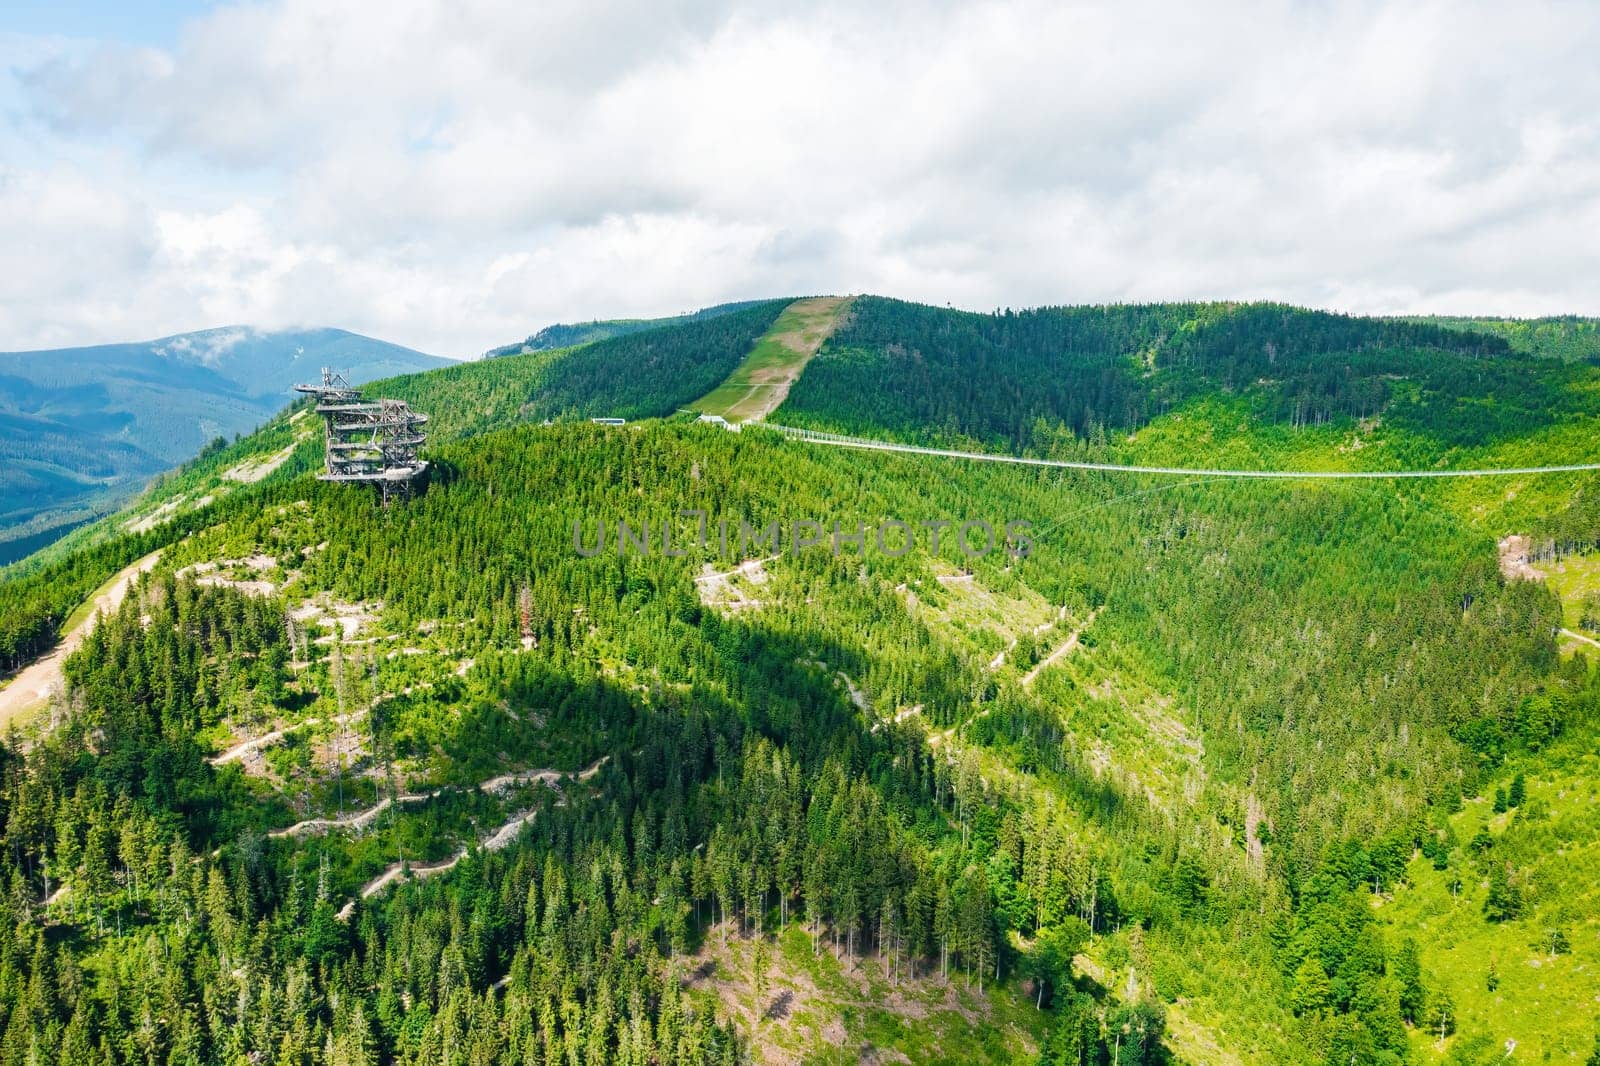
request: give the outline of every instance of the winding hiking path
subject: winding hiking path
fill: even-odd
[[[404,793],[392,798],[384,798],[371,807],[336,818],[318,817],[304,820],[293,825],[268,832],[271,838],[298,837],[317,832],[338,829],[363,829],[375,823],[380,814],[396,803],[403,805],[428,801],[447,793],[473,790],[485,793],[500,793],[514,786],[539,781],[558,789],[562,780],[588,781],[610,758],[604,756],[583,770],[575,772],[544,768],[503,774],[468,787],[446,785],[426,792]]]
[[[241,742],[208,760],[215,767],[235,761],[254,751],[270,746],[289,734],[322,724],[322,719],[313,717],[292,725],[286,726]],[[369,713],[365,708],[331,719],[334,725],[347,725]]]
[[[341,817],[307,819],[288,827],[268,832],[269,838],[299,837],[326,830],[341,829],[362,829],[374,823],[382,812],[396,803],[403,804],[422,802],[435,798],[445,790],[441,789],[423,793],[407,793],[391,798],[385,798],[373,806]]]
[[[1006,648],[1000,652],[989,662],[988,667],[992,672],[1004,665],[1006,656],[1015,648],[1018,642],[1017,638],[1011,637]],[[1058,621],[1065,618],[1067,609],[1064,605],[1059,608],[1056,618],[1033,627],[1031,634],[1036,637],[1043,635]]]
[[[0,729],[4,729],[27,712],[47,703],[52,695],[62,689],[64,660],[77,649],[98,622],[100,615],[113,613],[119,608],[134,581],[155,566],[161,555],[160,549],[122,569],[94,597],[84,618],[65,633],[54,648],[20,671],[0,693]]]
[[[463,859],[467,853],[464,847],[449,859],[430,864],[395,863],[386,868],[384,872],[361,888],[360,898],[367,899],[379,894],[390,884],[408,874],[415,879],[421,879],[451,869]],[[352,898],[335,916],[342,921],[347,921],[353,913],[356,901]]]
[[[830,446],[1044,467],[1122,473],[1195,477],[1265,479],[1373,480],[1517,476],[1600,471],[1600,462],[1577,464],[1503,468],[1402,470],[1398,471],[1256,470],[1149,466],[1046,459],[997,453],[984,453],[934,448],[889,442],[764,423],[767,428],[793,439]]]
[[[1019,684],[1027,686],[1046,668],[1079,647],[1081,635],[1093,622],[1104,606],[1093,608],[1086,620],[1063,641],[1048,657],[1037,664],[1020,679]],[[929,735],[929,746],[936,749],[942,744],[952,741],[959,729],[988,716],[995,706],[991,700],[977,714],[942,731]],[[913,711],[920,711],[920,706]]]
[[[1572,639],[1600,648],[1600,641],[1569,629],[1563,628],[1558,632]]]
[[[580,782],[590,780],[610,758],[604,755],[588,767],[576,773],[551,769],[528,770],[501,775],[487,780],[477,786],[479,791],[490,793],[501,792],[512,786],[539,781],[556,786],[561,779],[570,778]]]
[[[363,885],[359,893],[360,899],[370,899],[407,874],[419,879],[450,870],[468,854],[468,848],[462,847],[449,859],[427,864],[396,862],[386,867],[383,872]],[[603,756],[584,770],[576,772],[549,770],[526,771],[492,778],[477,786],[478,790],[486,792],[500,791],[514,784],[540,780],[554,786],[561,779],[586,781],[593,777],[610,758]],[[535,819],[538,812],[518,811],[479,844],[483,850],[495,851],[502,850],[516,841],[523,827]],[[353,915],[356,902],[353,898],[336,914],[339,920],[346,921]],[[360,815],[370,823],[389,803],[385,801]],[[428,795],[436,795],[446,789],[441,789]],[[401,796],[402,802],[414,797]],[[349,824],[347,818],[339,824]]]
[[[1021,678],[1020,683],[1025,686],[1029,685],[1042,671],[1073,651],[1079,646],[1081,635],[1093,622],[1103,608],[1097,607],[1089,613],[1087,620],[1075,630],[1046,658],[1037,664]]]
[[[700,602],[707,607],[721,607],[735,611],[747,608],[757,608],[763,606],[762,602],[746,595],[743,589],[736,587],[733,583],[737,577],[750,585],[761,585],[767,581],[768,576],[764,568],[766,564],[778,560],[778,555],[768,557],[747,560],[727,571],[717,572],[710,563],[706,563],[702,573],[695,576],[693,580]]]

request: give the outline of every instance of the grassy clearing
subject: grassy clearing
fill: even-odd
[[[729,934],[724,946],[721,928],[710,930],[701,951],[684,963],[685,980],[695,996],[732,1020],[752,1044],[756,1060],[765,1063],[838,1063],[898,1061],[935,1064],[1030,1062],[1038,1049],[1033,1036],[1043,1016],[1013,984],[986,985],[981,993],[961,975],[952,973],[947,980],[935,973],[908,980],[903,963],[899,982],[893,980],[886,962],[869,953],[853,958],[837,956],[825,938],[816,941],[800,924],[792,923],[768,945],[767,989],[759,1001],[755,995],[756,940]]]
[[[1514,1039],[1516,1061],[1582,1061],[1595,1047],[1594,1019],[1600,1012],[1600,890],[1593,875],[1600,862],[1600,762],[1591,735],[1539,760],[1526,780],[1528,798],[1520,808],[1496,815],[1487,799],[1475,800],[1451,819],[1452,829],[1464,843],[1485,825],[1496,840],[1487,860],[1464,865],[1460,895],[1451,892],[1452,875],[1419,857],[1410,866],[1406,884],[1376,906],[1391,938],[1414,937],[1420,948],[1426,984],[1447,990],[1457,1009],[1457,1033],[1441,1043],[1435,1033],[1414,1032],[1412,1041],[1419,1061],[1440,1062],[1475,1045],[1497,1059]],[[1487,861],[1512,861],[1527,900],[1518,919],[1495,925],[1484,917]],[[1570,942],[1570,952],[1551,953],[1551,936],[1558,929]],[[1491,965],[1499,980],[1491,990]],[[1497,785],[1507,786],[1509,773]]]
[[[848,297],[819,297],[797,301],[786,308],[745,359],[723,383],[692,406],[701,413],[720,416],[731,422],[741,422],[761,419],[779,406],[809,360],[833,331],[849,302]]]
[[[1560,597],[1563,609],[1563,623],[1567,628],[1580,632],[1590,632],[1581,625],[1584,599],[1600,594],[1600,555],[1572,555],[1555,562],[1534,564],[1534,568],[1544,575],[1548,583]]]
[[[1062,611],[1024,583],[1012,579],[1005,587],[988,587],[980,577],[961,574],[949,566],[938,565],[934,581],[920,581],[903,591],[915,615],[970,653],[994,664],[996,655],[1009,660],[1018,640],[1046,638],[1062,616]]]

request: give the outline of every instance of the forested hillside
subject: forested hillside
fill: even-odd
[[[666,416],[712,389],[733,370],[791,300],[760,302],[723,314],[678,325],[668,325],[564,349],[467,364],[438,373],[416,375],[373,386],[433,414],[432,431],[455,436],[530,420],[612,417],[631,419]]]
[[[1417,322],[1501,337],[1515,350],[1547,358],[1595,363],[1600,357],[1600,320],[1570,315],[1541,318],[1521,319],[1515,318],[1433,316],[1411,319]]]
[[[1600,566],[1600,492],[1592,474],[1451,483],[1179,481],[818,448],[770,434],[659,420],[723,380],[786,306],[778,300],[683,326],[397,379],[380,388],[434,415],[430,482],[386,510],[369,491],[314,480],[318,449],[296,411],[170,481],[163,518],[0,579],[6,667],[47,647],[63,617],[120,567],[160,549],[161,559],[65,664],[68,688],[0,747],[0,1063],[655,1063],[832,1061],[840,1048],[872,1061],[1080,1063],[1495,1063],[1513,1038],[1519,1057],[1581,1062],[1596,1050],[1591,977],[1600,965],[1600,902],[1583,878],[1594,847],[1600,684],[1581,598]],[[809,365],[775,420],[1078,455],[1302,467],[1591,460],[1597,395],[1590,368],[1518,355],[1497,339],[1253,304],[1064,309],[988,317],[858,297],[848,321]],[[934,548],[922,520],[1031,521],[1032,553],[965,554],[952,527]],[[281,453],[270,474],[216,494],[216,470]],[[910,552],[880,551],[872,528],[894,519],[918,529]],[[619,523],[651,527],[651,555],[619,553]],[[739,547],[740,522],[783,525],[780,544]],[[823,546],[786,550],[799,520],[822,524]],[[587,424],[596,414],[648,419],[622,428]]]
[[[1253,421],[1299,427],[1382,416],[1393,425],[1445,448],[1482,445],[1528,433],[1586,409],[1587,395],[1575,385],[1596,380],[1595,368],[1566,366],[1517,352],[1502,338],[1417,322],[1353,317],[1267,304],[1118,305],[975,314],[864,296],[855,302],[849,326],[835,334],[792,391],[779,417],[800,424],[860,433],[882,429],[901,436],[966,438],[1008,451],[1037,447],[1058,427],[1081,439],[1102,440],[1118,431],[1133,431],[1195,399],[1217,395],[1246,397]]]
[[[766,301],[681,325],[649,330],[574,348],[456,365],[427,373],[375,381],[368,392],[408,400],[415,408],[430,413],[429,438],[438,442],[523,422],[595,417],[637,418],[669,415],[724,380],[790,301]],[[233,443],[218,441],[176,471],[155,479],[151,489],[124,511],[70,537],[57,549],[32,558],[11,572],[19,576],[63,560],[71,550],[97,545],[118,534],[135,533],[184,517],[257,482],[295,478],[321,463],[320,431],[304,400],[264,424],[259,431]],[[33,614],[9,621],[13,629],[30,629],[38,623]],[[117,569],[99,569],[90,589]],[[0,656],[13,654],[0,629]],[[35,586],[56,587],[49,578],[34,578]],[[69,610],[76,601],[49,593]]]

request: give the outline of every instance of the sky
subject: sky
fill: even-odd
[[[344,327],[448,357],[471,357],[556,321],[671,314],[733,299],[865,291],[978,310],[1048,304],[1196,299],[1271,299],[1365,313],[1600,314],[1600,5],[1577,3],[927,3],[446,0],[57,3],[9,0],[0,21],[0,351],[132,340],[221,325]]]

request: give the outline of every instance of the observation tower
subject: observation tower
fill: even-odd
[[[429,420],[426,414],[412,410],[405,401],[388,399],[367,400],[339,374],[323,367],[321,384],[297,384],[294,391],[316,396],[315,412],[323,417],[325,426],[325,470],[318,478],[325,481],[370,483],[378,486],[386,506],[393,495],[405,495],[429,464],[417,457],[417,451],[427,438],[421,427]]]

